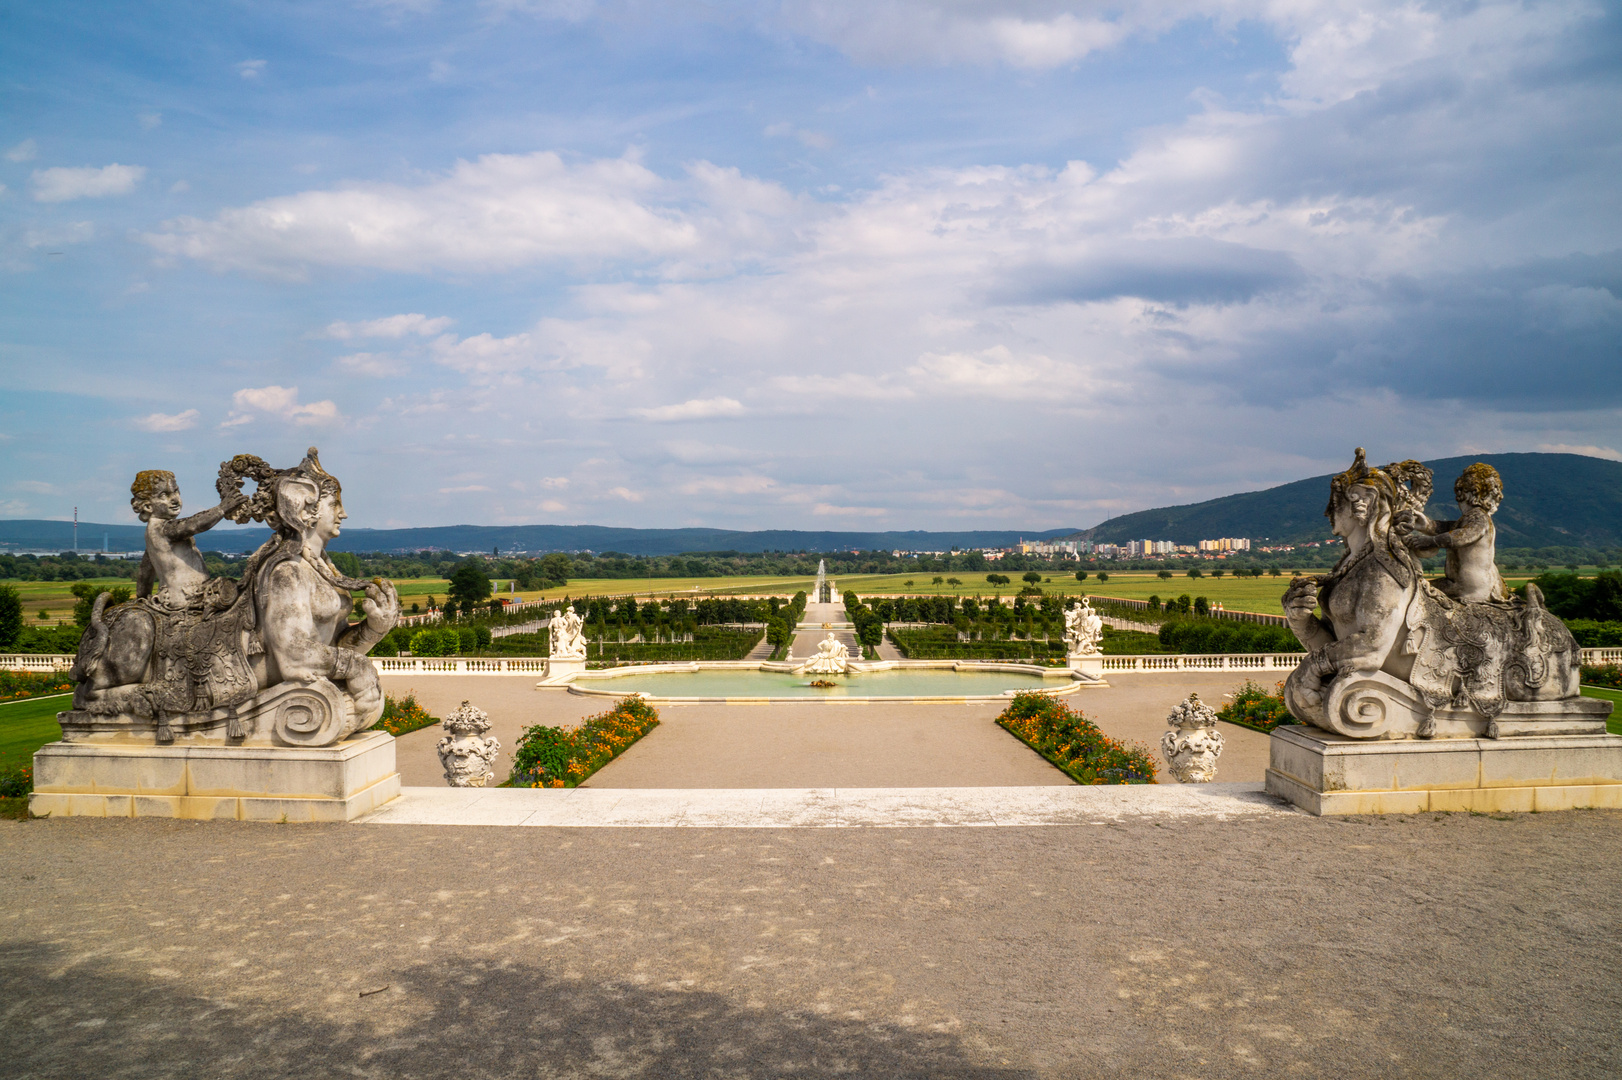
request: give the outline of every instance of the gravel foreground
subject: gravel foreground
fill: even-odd
[[[1040,828],[755,830],[297,826],[82,819],[0,824],[4,1017],[0,1074],[7,1077],[865,1077],[1614,1076],[1622,1074],[1622,813],[1579,811],[1534,815],[1152,821]]]

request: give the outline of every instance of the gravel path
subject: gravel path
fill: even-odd
[[[6,991],[0,1045],[6,1077],[379,1077],[976,1077],[1613,1077],[1622,1073],[1621,814],[1578,811],[1507,817],[1444,815],[1366,820],[1281,816],[1004,829],[620,829],[303,826],[80,819],[0,824],[0,967]]]

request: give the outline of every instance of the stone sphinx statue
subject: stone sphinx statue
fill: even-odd
[[[1524,598],[1507,596],[1493,564],[1491,515],[1503,493],[1497,474],[1484,465],[1471,465],[1457,487],[1464,516],[1457,522],[1435,522],[1424,515],[1432,489],[1432,471],[1415,460],[1372,469],[1360,447],[1351,468],[1332,479],[1327,516],[1348,550],[1328,575],[1295,578],[1282,601],[1289,624],[1309,653],[1285,681],[1285,702],[1296,719],[1350,737],[1395,739],[1604,733],[1604,713],[1579,697],[1580,649],[1563,623],[1546,610],[1536,585],[1527,584]],[[1448,549],[1447,577],[1427,581],[1417,554]]]
[[[1089,600],[1083,596],[1078,605],[1065,611],[1064,616],[1065,627],[1064,634],[1068,656],[1090,656],[1099,654],[1103,628],[1103,621],[1090,606]]]
[[[135,601],[108,610],[108,593],[97,598],[73,668],[75,708],[59,715],[65,740],[172,741],[328,746],[374,723],[382,713],[383,698],[375,668],[365,654],[393,627],[399,616],[399,598],[390,582],[346,579],[324,551],[345,518],[339,482],[321,467],[315,447],[299,465],[278,471],[256,457],[242,454],[221,465],[217,486],[220,506],[179,520],[180,499],[172,474],[154,470],[137,475],[131,503],[147,525],[147,545]],[[276,534],[247,560],[240,583],[210,576],[192,538],[227,517],[241,524],[253,519],[269,525]],[[355,591],[364,591],[363,622],[349,624]],[[252,497],[240,491],[248,478],[258,485]]]

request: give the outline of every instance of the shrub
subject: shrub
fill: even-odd
[[[1287,627],[1204,619],[1173,619],[1161,625],[1158,639],[1168,651],[1187,654],[1302,652],[1298,641]]]
[[[1614,620],[1568,619],[1566,623],[1578,644],[1584,648],[1609,648],[1622,647],[1622,621]]]
[[[476,631],[471,627],[463,627],[455,631],[457,639],[453,652],[463,655],[469,655],[476,651],[478,643]]]
[[[24,626],[22,602],[19,591],[12,585],[0,585],[0,649],[11,649],[21,634]]]
[[[373,730],[384,730],[397,737],[404,734],[439,722],[439,718],[433,717],[417,702],[413,691],[409,691],[400,699],[386,694],[382,718],[373,726]]]
[[[492,642],[493,638],[490,628],[484,625],[479,625],[472,629],[475,637],[475,647],[482,649],[489,646]]]
[[[1247,679],[1217,714],[1220,720],[1268,733],[1272,732],[1277,726],[1291,724],[1296,722],[1285,706],[1282,695],[1283,687],[1282,681],[1276,685],[1276,692],[1271,694],[1254,681]]]
[[[11,760],[9,755],[0,755],[0,798],[9,799],[24,798],[33,791],[32,756],[25,757],[21,762]]]
[[[1622,666],[1615,664],[1606,665],[1582,665],[1581,670],[1581,682],[1589,685],[1622,689]]]
[[[375,657],[394,657],[398,655],[399,651],[391,637],[386,635],[376,643],[368,654]]]
[[[1022,692],[1015,695],[1007,709],[996,719],[998,723],[1079,783],[1088,785],[1150,783],[1154,781],[1157,770],[1152,752],[1146,747],[1125,744],[1106,736],[1086,717],[1052,696],[1036,692]]]
[[[515,750],[510,787],[575,787],[634,743],[659,723],[657,711],[640,697],[622,698],[606,712],[587,718],[573,730],[538,725],[525,729]]]
[[[436,630],[422,630],[411,637],[410,651],[414,657],[436,657],[442,655],[440,633]]]

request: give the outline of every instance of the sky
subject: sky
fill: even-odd
[[[535,523],[860,530],[1087,527],[1116,514],[1250,490],[1344,468],[1360,444],[1374,461],[1511,451],[1563,451],[1622,458],[1622,9],[1595,2],[1346,3],[1339,0],[1151,0],[1106,4],[1026,0],[707,0],[353,0],[52,3],[0,7],[0,516],[131,522],[127,488],[137,469],[173,469],[191,510],[210,504],[217,463],[239,452],[291,467],[312,444],[343,485],[351,526]]]

